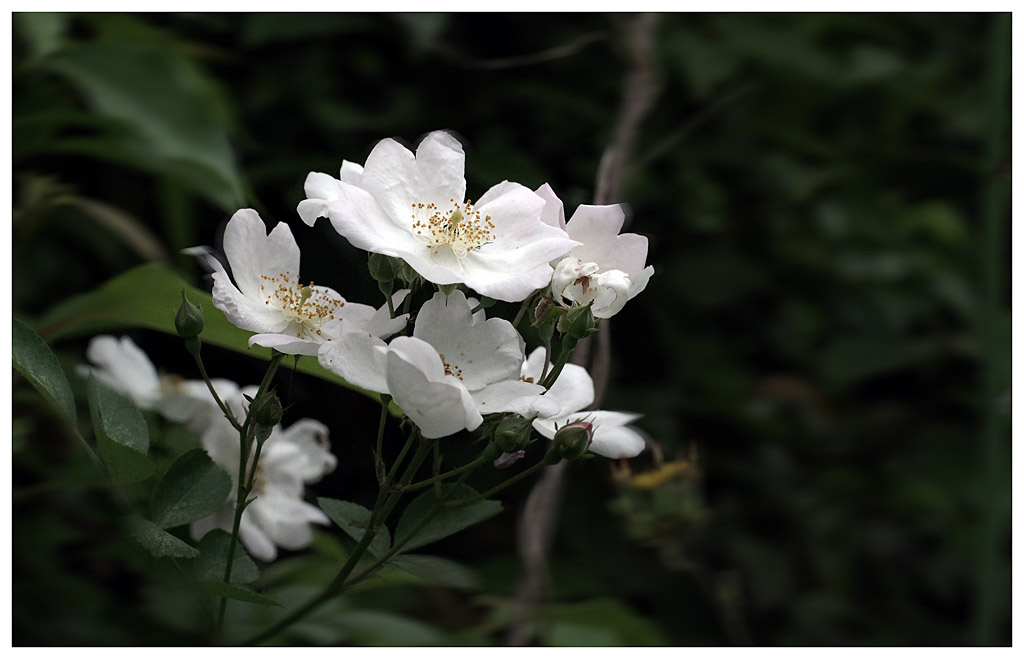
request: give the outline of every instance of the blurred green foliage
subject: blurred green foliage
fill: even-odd
[[[633,213],[628,229],[650,237],[655,279],[611,324],[615,364],[606,407],[642,412],[641,425],[659,446],[616,475],[597,459],[572,467],[551,569],[551,598],[534,613],[535,642],[552,645],[914,645],[1009,644],[1009,298],[1005,278],[983,288],[981,263],[1009,263],[1009,230],[998,225],[984,252],[979,237],[1001,212],[982,213],[982,194],[1008,199],[1009,143],[999,142],[1008,126],[1008,67],[989,53],[1007,17],[981,14],[675,14],[660,17],[656,42],[662,92],[640,132],[624,195]],[[600,157],[615,125],[625,64],[619,24],[629,16],[534,14],[15,14],[13,76],[13,311],[30,322],[140,263],[162,260],[199,285],[201,273],[182,247],[217,243],[224,222],[237,207],[254,206],[268,222],[288,221],[302,247],[304,274],[360,303],[378,299],[364,256],[323,224],[307,229],[294,215],[307,171],[336,172],[343,158],[362,162],[376,140],[450,128],[465,142],[470,197],[505,178],[534,187],[549,181],[571,210],[590,199]],[[87,461],[41,398],[20,382],[14,387],[14,643],[19,644],[192,644],[205,639],[204,613],[167,560],[154,564],[119,531],[116,498],[97,488]],[[336,600],[277,640],[282,643],[482,645],[502,643],[519,574],[511,513],[507,512],[439,547],[449,562],[395,568]],[[369,448],[376,421],[373,403],[337,387],[326,404],[323,382],[297,374],[289,384],[290,420],[312,415],[328,424],[341,466],[315,493],[365,503],[375,486]],[[322,533],[311,550],[265,567],[259,581],[284,606],[302,601],[333,574],[347,550],[337,537]],[[163,369],[193,377],[177,339],[138,329],[131,334]],[[150,417],[153,458],[165,466],[196,443],[180,429]],[[260,366],[247,357],[210,350],[212,375],[257,380]],[[228,610],[240,629],[260,630],[273,609],[235,604]],[[66,373],[83,360],[85,336],[53,343]],[[989,369],[1003,402],[993,411],[981,394],[983,370]],[[529,488],[523,483],[503,494],[506,510],[518,511]],[[993,311],[999,340],[981,340],[982,309]],[[995,432],[986,471],[983,418]],[[75,396],[86,401],[84,381],[71,377]]]

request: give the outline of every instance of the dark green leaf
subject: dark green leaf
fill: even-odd
[[[96,289],[57,305],[39,323],[42,334],[50,340],[93,334],[118,329],[138,327],[156,330],[175,336],[174,316],[181,300],[181,290],[185,289],[189,299],[203,309],[205,321],[202,343],[226,348],[268,361],[272,353],[269,349],[257,347],[248,348],[249,333],[231,324],[221,311],[213,306],[210,294],[190,285],[165,265],[152,263],[140,266],[113,279]],[[379,401],[379,395],[353,386],[321,367],[316,359],[301,359],[297,370],[351,389]]]
[[[419,646],[440,645],[444,636],[435,628],[406,617],[380,611],[348,610],[337,617],[337,625],[349,631],[359,644],[373,646]]]
[[[153,498],[153,519],[160,527],[169,528],[200,519],[218,510],[227,500],[231,492],[232,478],[213,462],[203,449],[197,448],[183,454],[171,465],[157,488]]]
[[[87,388],[91,415],[99,451],[107,465],[112,482],[119,484],[137,482],[150,477],[156,469],[147,456],[149,445],[149,432],[144,418],[132,401],[94,378],[90,378]]]
[[[456,508],[441,508],[432,519],[412,535],[415,529],[433,509],[437,499],[433,489],[412,501],[398,523],[395,535],[395,545],[403,543],[403,550],[411,550],[447,537],[498,514],[502,509],[501,503],[493,500],[484,500]],[[446,498],[452,501],[470,498],[478,494],[467,486],[461,486]]]
[[[318,503],[322,510],[349,536],[356,541],[360,541],[367,529],[372,512],[360,505],[350,502],[327,498],[319,498]],[[373,555],[378,557],[384,555],[391,547],[390,533],[386,526],[382,525],[377,535],[370,544],[367,550]]]
[[[568,604],[551,605],[538,611],[538,620],[548,624],[543,635],[547,645],[576,646],[614,645],[619,646],[657,646],[666,645],[668,641],[655,625],[620,601],[609,598],[596,598],[590,600]]]
[[[428,584],[441,586],[464,590],[477,590],[480,586],[480,580],[477,574],[470,568],[457,562],[434,556],[420,555],[403,555],[396,557],[391,561],[391,565],[404,571]]]
[[[183,558],[194,558],[200,555],[199,551],[195,548],[150,522],[140,517],[134,517],[129,519],[126,525],[126,529],[131,538],[140,544],[156,558],[168,557]]]
[[[280,603],[273,599],[255,592],[247,588],[241,586],[224,583],[223,581],[207,580],[203,580],[198,583],[199,587],[204,591],[212,595],[251,603],[276,606],[282,606]]]
[[[200,554],[195,563],[197,579],[214,581],[223,580],[231,538],[230,534],[220,529],[215,529],[208,533],[199,541],[198,548]],[[256,565],[245,551],[240,542],[235,544],[230,583],[237,584],[248,584],[259,578],[260,574]]]
[[[12,349],[13,365],[57,410],[68,422],[74,423],[76,416],[74,398],[65,375],[56,357],[47,344],[31,329],[18,319],[14,317],[12,331],[13,344]]]

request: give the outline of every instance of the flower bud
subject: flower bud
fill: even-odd
[[[564,460],[571,461],[581,457],[586,451],[591,441],[593,434],[593,426],[590,422],[578,421],[562,427],[557,431],[553,440],[554,444],[554,452]]]
[[[371,276],[378,282],[391,282],[397,277],[403,262],[399,259],[382,254],[374,253],[369,253],[368,266]]]
[[[514,453],[523,448],[529,443],[532,432],[532,421],[517,415],[511,415],[503,418],[495,430],[493,443],[504,453]]]
[[[559,331],[578,340],[581,340],[590,334],[596,332],[596,322],[589,303],[588,305],[573,308],[568,311],[564,317],[559,320],[558,327]]]
[[[190,339],[196,337],[203,331],[205,323],[204,319],[204,315],[200,307],[193,304],[187,299],[184,289],[182,289],[182,301],[176,313],[174,321],[176,330],[179,336],[186,339]]]
[[[252,419],[257,426],[263,426],[268,428],[272,428],[280,422],[283,416],[283,408],[278,397],[274,391],[266,391],[257,396],[252,402],[249,412]]]

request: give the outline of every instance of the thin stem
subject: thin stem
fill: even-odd
[[[517,482],[537,472],[547,466],[543,460],[520,473],[492,488],[471,498],[449,502],[445,502],[444,506],[449,508],[465,506],[479,501],[495,494]]]
[[[316,596],[256,636],[246,641],[241,645],[251,645],[267,640],[345,590],[347,579],[379,531],[380,526],[386,521],[387,517],[397,504],[401,494],[391,495],[381,507],[381,497],[379,497],[366,531],[334,579]],[[411,479],[431,448],[430,444],[425,442],[419,448],[402,476],[401,480]],[[406,446],[406,450],[418,433],[414,432]],[[393,473],[398,463],[392,469]]]
[[[576,339],[567,335],[563,339],[560,353],[554,366],[541,383],[545,388],[549,389],[557,379],[578,343]]]
[[[382,485],[385,477],[382,449],[384,431],[388,414],[388,407],[390,400],[390,396],[386,394],[380,394],[381,412],[376,440],[376,447],[374,455],[374,466],[378,481],[379,486]]]
[[[514,319],[512,324],[514,328],[518,326],[532,302],[534,300],[535,294],[530,294],[523,302]]]
[[[224,403],[217,393],[207,372],[200,353],[193,353],[194,358],[200,373],[201,377],[218,406],[235,429],[240,432],[242,431],[242,426],[237,420],[230,408]]]
[[[247,412],[246,421],[238,427],[240,443],[239,465],[236,490],[235,508],[223,579],[224,583],[230,583],[235,551],[238,541],[241,519],[245,509],[248,504],[247,499],[252,490],[263,442],[258,442],[250,471],[247,474],[247,464],[255,427],[251,415]],[[272,357],[254,400],[263,395],[275,376],[284,354],[275,351]],[[227,597],[221,597],[216,626],[218,633],[222,630],[227,606]],[[207,379],[208,386],[212,387]]]
[[[456,468],[442,474],[439,474],[425,480],[421,481],[401,487],[400,491],[404,493],[418,490],[438,482],[442,482],[452,477],[471,471],[487,460],[485,456],[481,455],[473,461],[461,467]]]
[[[545,357],[540,378],[540,382],[543,382],[546,378],[551,362],[551,354],[552,350],[551,337],[545,339],[544,343],[545,353]]]

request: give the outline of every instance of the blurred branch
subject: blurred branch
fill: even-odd
[[[571,56],[581,51],[585,46],[608,38],[608,34],[604,31],[587,33],[565,44],[541,51],[524,55],[490,59],[478,59],[467,57],[446,44],[440,42],[434,46],[437,51],[449,60],[464,67],[481,70],[497,70],[514,68],[538,64]]]
[[[620,198],[628,161],[641,122],[653,104],[660,89],[654,53],[654,31],[657,19],[656,14],[641,14],[633,18],[616,17],[624,37],[630,64],[623,90],[622,102],[612,142],[603,153],[597,176],[594,203],[600,205]],[[529,496],[519,526],[519,551],[524,573],[516,598],[513,623],[506,638],[506,645],[521,646],[529,642],[532,631],[530,621],[547,583],[548,555],[552,546],[561,500],[562,483],[568,463],[564,461],[545,469]],[[609,319],[603,319],[597,334],[596,352],[593,347],[594,337],[589,337],[579,344],[571,362],[582,366],[594,352],[590,371],[595,384],[595,398],[590,409],[597,409],[601,404],[608,386],[611,348]]]
[[[698,128],[728,107],[752,92],[762,87],[763,83],[756,81],[749,81],[716,100],[684,123],[657,146],[643,156],[639,158],[629,168],[629,173],[645,168],[658,159],[671,152],[676,145],[690,135]]]

